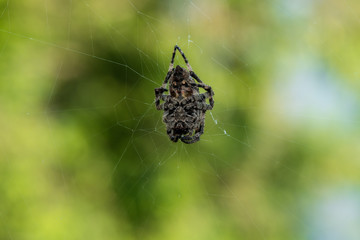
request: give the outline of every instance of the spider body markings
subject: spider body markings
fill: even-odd
[[[180,139],[183,142],[189,144],[199,141],[204,131],[205,115],[206,111],[212,109],[214,105],[213,97],[214,93],[211,87],[203,83],[197,75],[193,71],[185,55],[179,47],[175,45],[168,72],[161,87],[155,89],[155,105],[158,110],[164,110],[163,121],[166,125],[167,129],[167,133],[171,141],[176,142]],[[174,68],[173,66],[176,50],[178,50],[184,59],[187,66],[187,70],[178,65]],[[169,84],[169,95],[165,95],[164,92],[168,91],[167,84]],[[204,93],[200,93],[199,88],[203,88],[206,92]],[[205,101],[209,98],[209,104]],[[165,102],[160,104],[161,100]]]

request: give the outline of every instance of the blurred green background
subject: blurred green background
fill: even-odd
[[[360,239],[360,116],[359,111],[360,73],[359,68],[360,36],[360,2],[356,0],[339,1],[281,0],[252,1],[216,0],[207,1],[113,0],[72,0],[60,1],[40,0],[24,1],[0,0],[0,239],[267,239],[271,240],[306,239],[347,240]],[[161,112],[154,108],[154,88],[159,87],[165,77],[175,43],[182,48],[198,76],[215,90],[215,108],[207,113],[205,131],[200,142],[190,145],[169,142]],[[183,60],[178,55],[175,62],[183,66]]]

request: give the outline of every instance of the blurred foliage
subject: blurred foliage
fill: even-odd
[[[104,0],[59,1],[39,0],[21,2],[2,0],[0,4],[0,180],[0,239],[289,239],[326,239],[327,234],[333,234],[334,239],[360,239],[360,231],[355,226],[360,225],[360,210],[359,147],[359,90],[358,50],[360,39],[357,13],[360,9],[359,1],[308,1],[292,0],[250,1],[155,1],[122,1]],[[215,109],[207,113],[205,132],[200,142],[190,145],[170,142],[161,119],[162,113],[154,107],[154,88],[160,86],[166,74],[174,44],[178,44],[184,51],[197,75],[215,90]],[[178,55],[175,63],[183,65],[182,58]]]

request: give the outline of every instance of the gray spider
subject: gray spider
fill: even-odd
[[[171,141],[176,142],[180,139],[183,142],[188,144],[196,142],[200,140],[200,136],[203,134],[204,130],[205,112],[212,109],[214,105],[213,97],[214,93],[209,85],[205,85],[193,71],[187,59],[181,49],[176,45],[175,45],[168,72],[161,87],[155,89],[155,102],[157,110],[164,110],[163,121],[166,125],[168,134]],[[187,70],[177,65],[175,69],[173,66],[176,50],[180,52],[187,66]],[[163,93],[169,90],[165,88],[169,82],[170,95],[164,95]],[[206,92],[200,94],[199,87],[204,89]],[[160,100],[164,100],[164,103],[160,104]],[[209,104],[207,104],[206,99],[209,99]]]

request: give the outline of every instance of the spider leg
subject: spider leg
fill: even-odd
[[[192,136],[183,136],[181,137],[181,141],[187,144],[189,144],[194,143],[200,140],[200,136],[204,133],[204,124],[202,123],[199,130],[195,132],[196,133]]]
[[[190,76],[192,77],[200,83],[202,83],[202,82],[198,76],[192,71],[190,71]]]
[[[155,94],[156,98],[155,101],[156,109],[159,110],[163,110],[164,108],[164,104],[160,104],[160,100],[164,100],[170,95],[166,95],[162,93],[165,91],[169,91],[168,90],[162,87],[158,88],[156,88],[155,90]]]
[[[176,49],[179,51],[183,58],[186,64],[189,71],[192,72],[192,69],[184,53],[177,44],[176,46],[175,44],[174,48],[174,52],[173,53],[171,62],[170,66],[173,67],[174,57],[175,57]]]
[[[174,131],[172,130],[168,130],[167,133],[171,141],[176,142],[179,140],[180,136],[176,135],[174,135]]]
[[[168,71],[166,76],[162,85],[162,88],[166,89],[166,86],[170,78],[172,73],[173,73],[173,68],[170,69],[170,67],[169,67],[169,71]]]
[[[211,86],[206,85],[202,83],[198,84],[192,84],[195,86],[203,88],[206,92],[199,95],[200,96],[206,98],[204,99],[209,99],[209,103],[211,104],[207,104],[206,109],[207,110],[212,110],[214,105],[214,101],[213,99],[214,93],[211,87]]]
[[[176,142],[179,140],[180,136],[171,136],[170,139],[171,141]]]
[[[173,71],[173,69],[170,69],[167,74],[161,87],[159,88],[155,88],[155,95],[156,97],[155,102],[157,110],[161,110],[165,108],[164,107],[163,104],[160,104],[160,100],[165,100],[167,95],[165,95],[162,93],[169,90],[165,88],[170,78]]]
[[[174,50],[172,54],[172,56],[169,68],[168,72],[169,71],[172,69],[173,69],[174,60],[176,52],[177,46],[178,45],[175,45]]]
[[[159,110],[164,110],[164,104],[162,103],[161,105],[159,100],[159,103],[156,99],[156,109]]]

